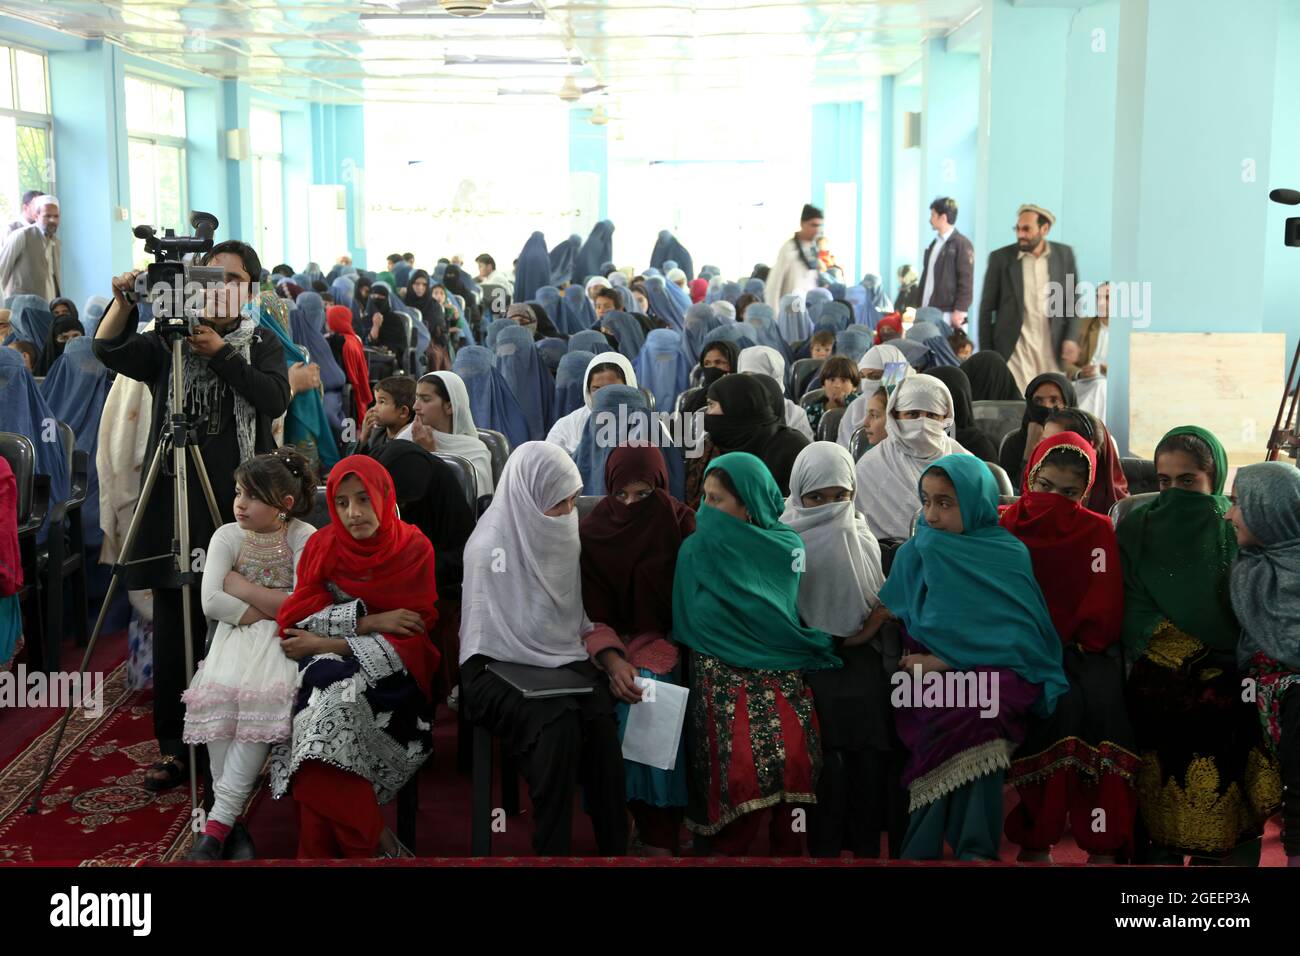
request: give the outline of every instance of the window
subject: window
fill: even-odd
[[[253,168],[253,200],[254,234],[250,240],[267,269],[285,260],[283,173],[281,118],[280,112],[253,107],[250,112],[250,133]]]
[[[0,222],[12,221],[21,215],[21,195],[31,189],[54,194],[55,188],[51,146],[52,118],[49,113],[49,95],[45,55],[36,52],[0,45]]]
[[[188,206],[186,192],[186,150],[185,99],[183,90],[129,75],[125,79],[131,224],[151,224],[160,232],[168,227],[180,234],[188,234]],[[138,243],[135,248],[137,268],[148,263],[151,258]]]

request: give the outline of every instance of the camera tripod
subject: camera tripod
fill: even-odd
[[[112,569],[109,585],[82,659],[80,671],[85,672],[103,628],[110,605],[123,575],[129,566],[158,560],[162,555],[130,560],[142,517],[148,507],[169,448],[173,463],[173,526],[176,536],[172,541],[171,553],[181,584],[183,631],[187,687],[192,680],[195,668],[191,611],[201,573],[193,570],[188,505],[188,473],[187,450],[191,457],[215,528],[221,524],[213,490],[190,422],[183,406],[184,384],[181,332],[170,329],[163,333],[170,341],[173,408],[169,420],[164,426],[144,481],[138,502],[127,529],[121,551]],[[72,713],[78,702],[70,700],[59,725],[27,813],[37,814],[43,792]],[[195,746],[189,743],[187,760],[190,782],[191,810],[198,806]],[[175,635],[157,635],[155,639],[173,640]]]

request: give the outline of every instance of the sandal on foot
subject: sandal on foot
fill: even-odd
[[[186,779],[187,771],[184,763],[177,757],[171,756],[151,765],[143,782],[144,788],[152,792],[158,792],[171,789],[179,785]],[[163,771],[167,776],[161,779],[149,776],[148,773]]]

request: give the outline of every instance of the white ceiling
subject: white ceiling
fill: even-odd
[[[948,34],[978,11],[979,0],[623,0],[499,0],[487,15],[466,19],[445,15],[433,0],[138,0],[19,0],[5,3],[0,11],[82,36],[103,37],[139,56],[225,78],[241,77],[260,90],[298,100],[488,103],[505,94],[553,96],[570,74],[590,105],[603,96],[769,95],[775,90],[796,90],[816,99],[858,92],[864,79],[898,73],[918,58],[923,40]]]

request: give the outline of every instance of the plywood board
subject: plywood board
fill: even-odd
[[[1193,423],[1212,431],[1223,444],[1230,458],[1251,461],[1262,461],[1283,389],[1286,337],[1281,333],[1130,333],[1130,419],[1129,442],[1132,455],[1150,458],[1159,439],[1172,427]]]

